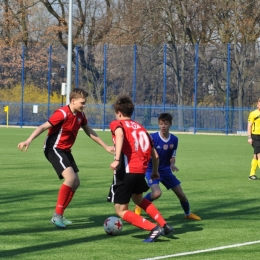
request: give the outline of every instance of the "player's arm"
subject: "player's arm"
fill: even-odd
[[[172,171],[175,172],[175,171],[179,171],[179,169],[175,166],[176,160],[176,150],[174,150],[172,156],[170,160],[170,166]]]
[[[123,145],[124,137],[123,129],[121,127],[117,127],[115,131],[115,157],[114,161],[110,164],[110,168],[113,170],[116,170],[119,165],[120,161],[120,157],[122,150]]]
[[[248,143],[252,145],[253,140],[252,139],[251,135],[252,131],[252,123],[250,122],[248,122],[247,132],[248,136]]]
[[[26,152],[29,147],[30,143],[37,137],[46,130],[52,127],[52,126],[48,121],[36,128],[26,141],[24,141],[18,144],[18,149],[22,151]]]
[[[87,135],[94,141],[101,146],[108,152],[114,154],[114,147],[112,146],[108,146],[97,134],[88,124],[84,125],[83,124],[82,128]]]
[[[158,172],[159,161],[159,157],[157,152],[155,148],[153,146],[151,150],[152,166],[152,171],[151,178],[152,180],[159,179],[160,177],[159,173]]]

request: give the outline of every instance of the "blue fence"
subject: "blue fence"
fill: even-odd
[[[187,46],[172,46],[167,44],[160,46],[112,46],[108,45],[82,48],[77,46],[73,52],[73,63],[72,88],[85,88],[90,94],[90,102],[87,106],[85,111],[91,125],[95,128],[106,129],[114,116],[111,105],[119,94],[128,93],[132,98],[136,107],[133,117],[148,129],[157,129],[157,117],[160,112],[171,112],[174,118],[172,130],[180,131],[201,132],[239,133],[246,131],[248,113],[253,110],[257,99],[260,95],[260,82],[259,78],[260,62],[260,49],[258,45],[234,46],[229,44],[216,46],[203,45]],[[66,50],[52,47],[45,50],[33,49],[27,49],[23,47],[21,50],[6,50],[0,53],[0,89],[11,88],[18,83],[22,88],[20,102],[12,102],[0,97],[0,107],[9,106],[9,125],[14,125],[22,127],[26,125],[39,125],[47,120],[53,111],[63,104],[63,100],[57,104],[51,103],[50,97],[54,91],[60,93],[62,82],[66,82]],[[41,88],[47,88],[48,92],[45,103],[25,102],[24,91],[28,84],[33,84]],[[6,113],[0,108],[0,125],[6,125]],[[20,65],[13,65],[10,61],[18,56],[16,60]],[[38,105],[38,113],[33,113],[33,105]],[[10,60],[7,64],[6,60]]]
[[[165,112],[170,112],[173,116],[173,124],[171,130],[176,131],[183,131],[195,133],[200,132],[207,132],[228,134],[231,133],[238,133],[240,134],[246,131],[247,127],[247,117],[251,109],[241,109],[237,108],[231,109],[212,107],[192,107],[160,106],[144,106],[136,105],[133,119],[143,124],[148,130],[158,129],[157,118],[160,113]],[[9,120],[8,124],[11,126],[17,126],[21,127],[26,126],[38,126],[47,120],[49,115],[62,105],[59,104],[52,104],[49,106],[46,104],[39,104],[37,113],[33,113],[33,107],[36,104],[24,104],[21,110],[21,103],[11,103],[9,106]],[[110,121],[115,118],[113,110],[111,105],[97,104],[87,104],[85,111],[90,125],[95,128],[104,130],[108,129]],[[178,115],[179,113],[183,114],[184,120],[183,127],[180,129],[178,122]],[[1,112],[1,119],[0,124],[5,125],[7,124],[5,112]],[[238,126],[239,114],[242,114],[244,124],[241,130]],[[0,107],[6,105],[6,103],[0,103]],[[20,111],[23,111],[22,121],[21,116]]]

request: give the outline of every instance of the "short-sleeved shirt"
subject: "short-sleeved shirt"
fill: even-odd
[[[44,149],[60,149],[66,151],[71,151],[71,148],[74,143],[80,127],[87,124],[87,120],[85,114],[82,112],[73,113],[70,109],[69,104],[56,110],[53,114],[48,121],[53,127],[49,129],[44,145]]]
[[[161,137],[160,132],[156,132],[151,134],[150,135],[153,141],[154,145],[159,157],[159,169],[158,167],[159,174],[169,171],[170,167],[170,160],[171,158],[176,156],[176,152],[178,147],[178,139],[175,135],[171,134],[169,134],[169,138],[166,140]],[[148,166],[148,171],[152,171],[152,160],[150,160]]]
[[[248,122],[252,123],[252,131],[251,133],[256,135],[260,135],[260,111],[257,109],[251,112],[250,113],[248,117]]]
[[[152,141],[149,135],[144,127],[138,123],[134,121],[130,120],[115,120],[110,123],[110,127],[114,144],[115,144],[116,140],[115,132],[117,128],[122,128],[124,133],[124,138],[121,155],[120,156],[120,160],[124,160],[123,166],[126,168],[124,169],[125,173],[135,173],[144,174],[148,166],[148,162],[150,158],[152,146]]]
[[[152,162],[150,159],[146,175],[146,177],[148,185],[151,186],[154,184],[158,184],[161,182],[167,189],[171,189],[177,186],[181,183],[177,178],[172,172],[171,170],[170,163],[171,158],[176,156],[176,154],[178,146],[178,138],[174,135],[172,134],[171,133],[166,141],[160,134],[160,132],[157,132],[150,135],[154,143],[154,146],[158,154],[159,158],[159,165],[158,170],[160,177],[160,178],[155,180],[151,180],[152,168]]]

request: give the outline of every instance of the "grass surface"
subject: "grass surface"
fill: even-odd
[[[159,259],[158,256],[164,256],[255,241],[260,240],[259,223],[259,191],[260,181],[251,181],[247,180],[252,156],[252,148],[247,143],[246,137],[236,136],[219,136],[185,135],[179,134],[179,148],[177,154],[177,166],[180,170],[176,175],[182,182],[182,187],[190,202],[191,210],[202,217],[202,221],[192,221],[184,219],[182,209],[175,195],[162,186],[163,194],[161,198],[154,202],[168,222],[175,227],[174,237],[160,237],[155,243],[147,244],[141,241],[148,236],[148,232],[132,226],[124,221],[123,232],[119,236],[109,237],[103,230],[103,221],[109,216],[115,215],[113,205],[106,202],[106,198],[112,178],[112,173],[108,166],[113,159],[111,155],[97,145],[81,131],[73,148],[73,154],[80,170],[81,185],[66,212],[66,218],[73,221],[73,225],[64,230],[60,230],[50,223],[50,219],[54,211],[58,190],[62,182],[58,180],[55,172],[44,156],[42,147],[45,137],[45,133],[33,141],[27,153],[23,153],[17,150],[17,144],[27,138],[34,129],[0,128],[0,156],[1,160],[0,183],[0,259],[6,259],[47,260],[66,259],[128,259]],[[190,255],[167,258],[163,259],[237,259],[255,259],[260,252],[260,244],[256,244]],[[111,137],[109,132],[98,132],[99,136],[111,145]],[[130,202],[130,209],[134,208],[134,204]]]

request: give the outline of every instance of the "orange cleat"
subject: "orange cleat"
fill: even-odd
[[[201,220],[201,218],[195,214],[194,213],[190,213],[189,215],[183,216],[187,219],[196,220],[200,221],[198,220]]]

